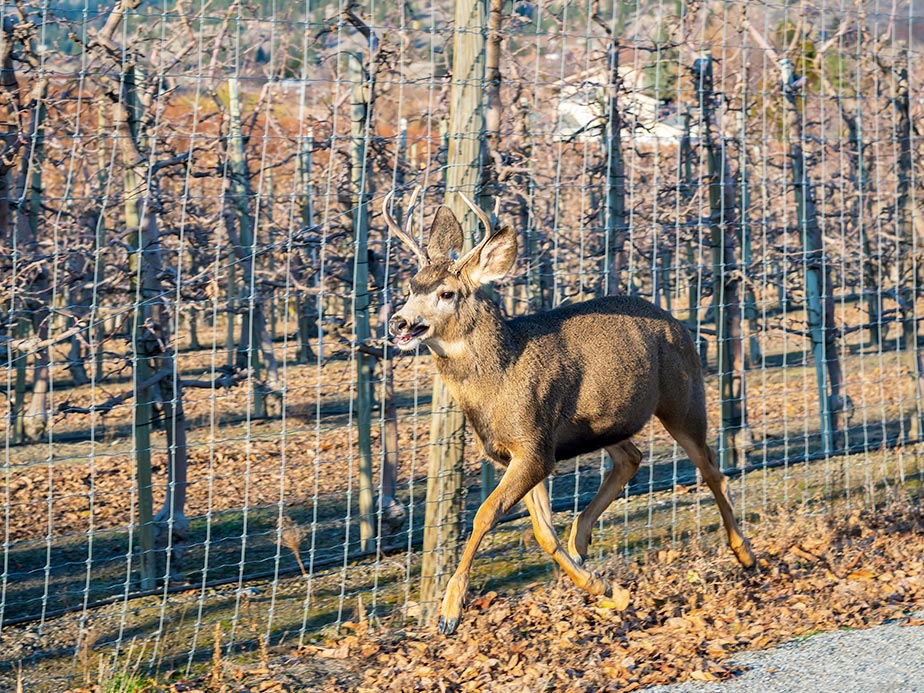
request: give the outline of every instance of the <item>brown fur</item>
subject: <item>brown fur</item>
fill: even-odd
[[[755,559],[735,520],[724,477],[714,464],[714,454],[706,443],[707,427],[704,389],[698,356],[686,327],[661,309],[638,297],[607,297],[507,320],[478,287],[506,275],[516,258],[516,236],[509,227],[488,234],[478,246],[460,259],[454,259],[461,246],[462,230],[446,208],[441,208],[431,234],[427,263],[412,280],[410,298],[389,324],[400,346],[411,349],[418,341],[431,349],[439,373],[476,432],[488,457],[507,468],[503,477],[476,515],[472,535],[443,600],[439,631],[453,633],[459,621],[474,552],[487,530],[522,498],[530,511],[537,540],[579,586],[593,593],[607,593],[627,604],[628,593],[588,572],[582,565],[593,524],[609,503],[617,497],[640,464],[641,454],[629,439],[655,415],[688,453],[717,499],[732,549],[743,566],[752,567]],[[574,522],[567,552],[560,544],[551,524],[551,507],[543,484],[557,461],[605,448],[615,464],[597,495]]]
[[[641,429],[653,415],[679,421],[704,411],[704,394],[698,359],[687,329],[662,310],[641,299],[616,295],[507,321],[501,320],[494,306],[479,295],[465,306],[457,321],[446,333],[466,344],[467,356],[448,358],[435,356],[436,367],[480,438],[490,459],[506,465],[510,457],[493,452],[527,441],[554,452],[555,461],[594,451],[627,440]],[[700,416],[696,428],[699,437],[705,437],[706,418]]]

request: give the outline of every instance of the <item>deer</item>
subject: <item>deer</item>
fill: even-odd
[[[460,625],[474,557],[485,534],[522,499],[527,508],[537,544],[548,553],[580,590],[611,598],[617,610],[629,607],[629,591],[585,568],[593,526],[605,509],[618,498],[641,465],[643,455],[631,439],[655,416],[695,464],[715,498],[732,552],[746,570],[756,566],[755,556],[736,519],[726,477],[717,466],[715,451],[708,445],[705,389],[699,356],[687,326],[647,300],[629,295],[611,295],[507,319],[483,287],[507,276],[517,259],[517,235],[509,224],[496,229],[490,216],[461,192],[457,193],[485,227],[484,238],[463,254],[463,229],[449,206],[437,208],[424,249],[410,232],[420,186],[414,189],[403,228],[390,213],[394,189],[383,198],[382,211],[388,229],[416,255],[419,268],[411,280],[406,303],[390,317],[388,328],[396,348],[410,353],[425,345],[451,396],[463,412],[488,458],[505,471],[478,511],[457,567],[446,586],[439,613],[438,632],[450,636]],[[562,545],[554,527],[546,481],[559,461],[605,449],[612,462],[596,494],[573,521],[566,547]]]

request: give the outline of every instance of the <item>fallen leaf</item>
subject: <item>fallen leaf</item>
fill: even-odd
[[[630,595],[629,591],[621,588],[613,588],[613,595],[609,598],[599,599],[596,604],[597,607],[618,611],[622,611],[626,609],[630,602]]]
[[[491,591],[478,597],[471,602],[471,607],[475,609],[482,610],[486,609],[494,600],[497,596],[497,592]]]

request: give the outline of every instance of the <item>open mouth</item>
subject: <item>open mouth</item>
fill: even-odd
[[[410,349],[415,347],[420,337],[424,335],[428,330],[429,326],[424,324],[420,324],[413,327],[395,338],[396,345],[400,348],[405,349]]]

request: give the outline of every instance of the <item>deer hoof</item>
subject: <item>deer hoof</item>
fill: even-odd
[[[575,546],[573,542],[569,542],[567,552],[572,561],[579,566],[583,566],[587,559],[586,551],[582,551]]]
[[[754,570],[758,564],[749,542],[746,538],[741,545],[733,548],[736,557],[742,567],[748,570]]]
[[[587,573],[586,581],[578,584],[582,589],[592,595],[609,596],[611,592],[611,584],[608,580],[597,574],[592,572],[582,571]]]
[[[751,549],[751,543],[746,538],[743,545],[738,551],[738,562],[747,570],[754,570],[757,566],[757,559],[754,555],[754,553]]]
[[[587,550],[590,542],[589,538],[582,541],[578,539],[578,530],[579,520],[577,517],[572,524],[571,531],[568,543],[568,553],[572,559],[578,566],[582,566],[587,559]]]
[[[440,615],[438,626],[438,632],[445,635],[452,635],[457,629],[460,622],[460,618],[447,618]]]
[[[445,594],[441,605],[438,626],[438,633],[449,635],[455,632],[462,618],[464,600],[468,589],[468,579],[467,575],[462,576],[454,575],[447,584]]]
[[[572,561],[578,566],[583,566],[587,559],[587,553],[576,548],[573,544],[569,544],[567,552]]]

